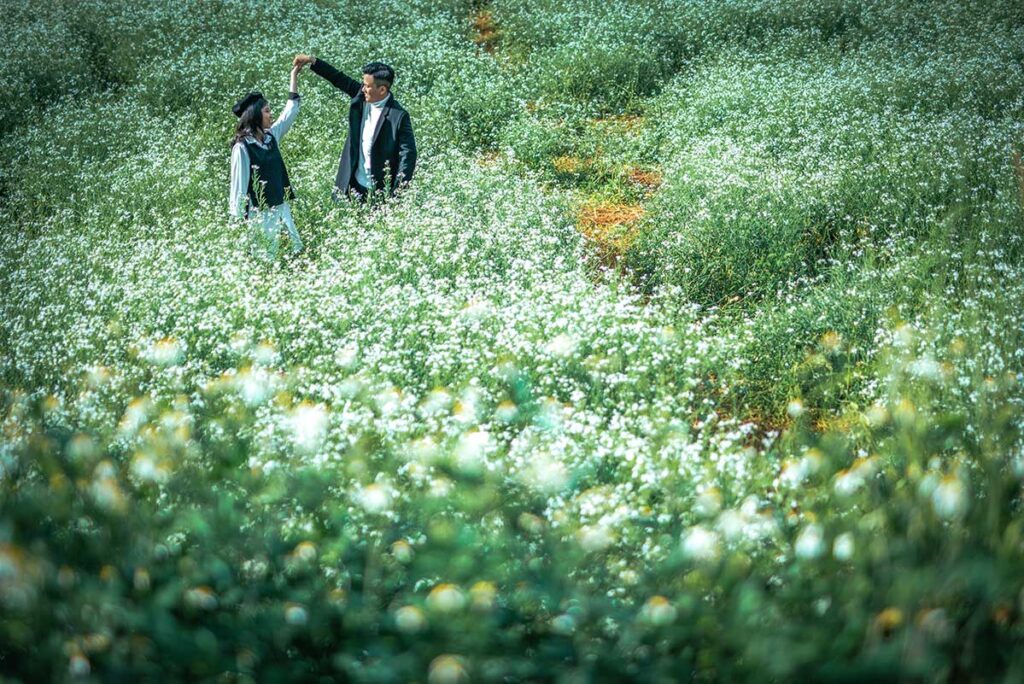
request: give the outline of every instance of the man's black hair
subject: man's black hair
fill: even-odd
[[[362,74],[373,76],[375,84],[386,83],[390,91],[395,78],[395,71],[388,65],[381,62],[371,62],[362,67]]]

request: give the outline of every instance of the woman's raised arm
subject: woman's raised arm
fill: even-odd
[[[288,101],[281,114],[271,127],[271,132],[279,142],[290,129],[298,113],[300,106],[300,98],[297,87],[298,74],[302,69],[303,65],[297,65],[292,68],[290,75],[289,96]]]

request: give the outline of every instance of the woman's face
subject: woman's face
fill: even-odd
[[[272,113],[269,104],[265,104],[261,111],[262,113],[262,128],[265,130],[269,130],[273,123]]]

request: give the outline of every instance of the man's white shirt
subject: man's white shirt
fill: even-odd
[[[390,93],[383,99],[375,103],[364,102],[362,121],[360,152],[360,162],[356,169],[355,180],[363,187],[372,190],[371,171],[371,163],[370,158],[374,135],[385,105],[391,97]]]

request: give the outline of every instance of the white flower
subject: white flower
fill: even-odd
[[[613,541],[612,531],[603,525],[589,525],[580,528],[577,534],[578,540],[583,550],[589,553],[594,553],[602,551],[610,547]]]
[[[485,319],[491,312],[491,306],[489,302],[485,300],[475,299],[467,303],[460,313],[462,318],[468,321],[479,321]]]
[[[883,406],[878,404],[874,404],[866,410],[865,415],[869,426],[877,428],[885,424],[889,417],[889,411]]]
[[[382,415],[387,416],[392,414],[399,408],[401,399],[399,392],[394,388],[389,388],[375,395],[374,400],[378,408]]]
[[[717,524],[717,528],[728,541],[732,542],[741,538],[744,534],[747,521],[746,516],[735,510],[730,509],[721,513],[718,517]]]
[[[119,425],[120,432],[126,435],[135,433],[146,423],[149,413],[151,407],[151,403],[148,398],[142,397],[131,400]]]
[[[304,606],[297,604],[289,604],[285,610],[285,619],[288,624],[295,626],[304,626],[308,621],[308,611]]]
[[[562,489],[568,481],[569,475],[565,465],[546,450],[537,450],[530,457],[530,465],[525,472],[526,484],[546,493],[553,493]]]
[[[481,471],[485,455],[491,447],[491,439],[489,433],[475,430],[463,434],[456,446],[454,455],[456,466],[466,474],[476,474]]]
[[[358,496],[360,504],[367,512],[374,513],[380,513],[388,510],[391,504],[391,493],[388,488],[379,484],[370,484],[362,489]]]
[[[459,611],[466,605],[467,601],[466,597],[462,590],[456,585],[444,583],[437,586],[431,591],[426,600],[428,607],[432,610],[444,613],[449,613]]]
[[[823,537],[823,531],[820,525],[814,524],[808,524],[801,532],[798,536],[794,548],[796,556],[801,559],[809,560],[817,558],[822,554],[824,548]]]
[[[451,655],[446,654],[437,657],[431,662],[429,670],[428,679],[428,684],[460,684],[469,681],[468,675],[461,658]]]
[[[100,387],[107,383],[111,378],[111,374],[108,368],[94,365],[90,367],[87,373],[86,380],[89,387],[95,389]]]
[[[845,532],[836,537],[833,544],[833,555],[837,560],[844,561],[848,561],[853,557],[855,546],[853,535],[849,532]]]
[[[85,677],[89,675],[91,671],[91,665],[89,660],[82,654],[77,653],[72,655],[69,661],[68,673],[73,677]]]
[[[358,345],[354,343],[349,343],[337,350],[334,357],[335,362],[341,369],[352,370],[357,364],[359,356],[359,352]]]
[[[576,347],[576,340],[572,337],[564,333],[558,335],[549,341],[545,348],[548,353],[554,356],[563,358],[571,355]]]
[[[448,410],[452,402],[452,397],[444,388],[436,388],[430,392],[420,405],[420,409],[424,415],[429,416],[440,414]]]
[[[564,613],[553,618],[550,623],[552,631],[558,634],[565,635],[570,635],[576,630],[576,623],[573,617],[570,615]]]
[[[187,604],[193,607],[208,611],[213,610],[218,606],[218,600],[216,595],[211,588],[204,586],[200,586],[186,591],[184,597]]]
[[[430,495],[436,498],[442,499],[448,496],[454,487],[452,481],[444,477],[438,477],[431,480],[429,484],[429,491]]]
[[[241,371],[234,377],[233,382],[243,402],[250,406],[262,404],[272,394],[273,386],[271,377],[267,372],[259,368],[255,369],[249,368]]]
[[[697,496],[694,507],[695,512],[702,516],[709,517],[716,515],[721,508],[721,495],[717,489],[709,489],[702,492]]]
[[[176,340],[172,338],[165,338],[156,342],[150,350],[149,355],[150,360],[157,365],[166,366],[170,366],[177,365],[183,359],[183,349],[181,344]]]
[[[261,365],[267,366],[275,364],[279,359],[278,353],[274,345],[269,342],[265,341],[258,344],[253,351],[253,360],[257,363]]]
[[[159,465],[152,455],[145,453],[140,453],[135,455],[132,461],[132,472],[141,480],[152,482],[164,482],[169,478],[170,474],[168,469]]]
[[[237,354],[242,354],[250,344],[248,336],[241,332],[237,332],[228,340],[228,346],[231,351]]]
[[[932,380],[939,380],[942,378],[941,367],[935,360],[929,357],[925,357],[916,360],[910,364],[909,369],[910,373],[915,376],[923,379]]]
[[[842,470],[834,476],[834,489],[836,493],[842,496],[849,496],[856,492],[864,483],[864,478],[862,473],[854,469]]]
[[[965,488],[961,480],[952,474],[943,478],[937,485],[931,495],[933,506],[937,514],[942,518],[951,519],[959,518],[965,513],[967,506],[967,498],[965,494]]]
[[[309,562],[313,562],[317,556],[317,550],[315,544],[309,541],[305,541],[298,544],[293,551],[294,557],[308,563]]]
[[[415,633],[421,631],[426,625],[426,620],[422,611],[418,608],[414,606],[404,606],[395,611],[395,621],[396,625],[400,631],[408,633]]]
[[[895,331],[894,342],[898,347],[909,348],[913,342],[916,332],[912,325],[904,323],[904,324],[899,325]]]
[[[682,541],[682,551],[687,558],[700,561],[715,559],[719,552],[719,537],[716,533],[700,525],[694,525],[684,535]]]
[[[654,596],[647,601],[641,610],[641,618],[651,624],[658,626],[662,626],[670,624],[675,621],[677,614],[676,608],[664,596]]]
[[[508,401],[503,401],[495,410],[495,417],[504,422],[510,422],[515,419],[518,413],[518,408],[515,403]]]
[[[472,387],[463,392],[453,409],[454,415],[457,421],[464,425],[469,425],[477,422],[478,416],[480,399],[479,392]]]
[[[359,377],[352,376],[343,380],[338,386],[338,392],[341,397],[350,399],[358,396],[364,387],[364,383]]]
[[[791,488],[799,486],[807,476],[807,469],[803,461],[788,461],[786,462],[780,475],[780,479],[783,484]]]
[[[289,418],[289,424],[295,445],[300,449],[306,451],[314,451],[319,448],[326,434],[327,424],[327,413],[323,406],[312,404],[308,402],[303,402],[293,410]]]
[[[422,463],[429,463],[433,461],[438,454],[438,445],[434,439],[428,435],[414,441],[409,446],[409,457]]]

